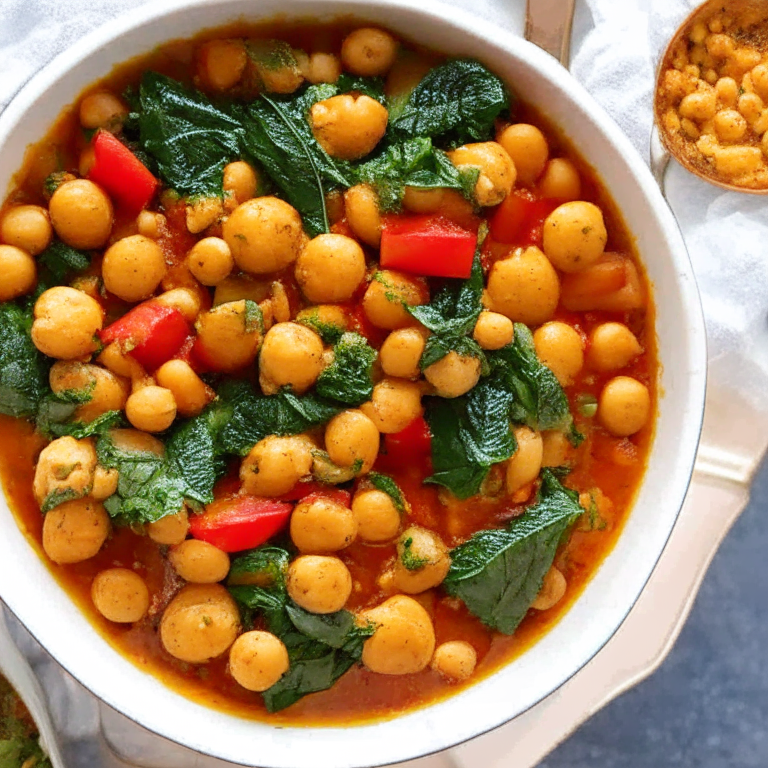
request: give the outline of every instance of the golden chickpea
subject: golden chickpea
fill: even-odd
[[[369,27],[356,29],[344,39],[341,49],[341,60],[345,69],[354,74],[364,76],[374,76],[385,75],[395,62],[399,46],[398,42],[393,36],[381,29]]]
[[[744,136],[748,127],[745,119],[738,111],[731,109],[728,109],[717,112],[714,118],[714,127],[718,137],[721,141],[734,142],[741,140]]]
[[[102,504],[89,498],[83,498],[69,501],[57,506],[45,514],[43,525],[42,540],[44,551],[51,560],[58,564],[71,564],[89,559],[98,553],[109,532],[109,518]]]
[[[110,92],[97,92],[88,95],[80,101],[79,112],[80,125],[85,129],[90,130],[102,128],[115,132],[120,126],[128,114],[128,109],[122,101]]]
[[[260,274],[278,271],[293,263],[299,255],[304,237],[301,219],[297,211],[287,203],[274,197],[262,197],[247,201],[238,206],[223,224],[223,237],[230,249],[238,267],[246,272]]]
[[[311,443],[300,436],[268,436],[257,443],[243,460],[240,471],[240,477],[245,493],[260,496],[279,496],[289,491],[304,477],[309,474],[312,466]]]
[[[611,434],[621,437],[629,436],[639,431],[649,420],[651,408],[650,394],[648,388],[643,384],[635,379],[624,376],[617,376],[609,381],[604,387],[599,397],[597,414],[601,423]]]
[[[167,270],[164,253],[156,242],[141,235],[133,235],[116,241],[106,252],[102,264],[102,275],[106,289],[125,301],[138,302],[149,298],[159,285]]]
[[[52,366],[49,373],[49,383],[54,394],[69,391],[90,391],[90,400],[78,406],[73,415],[75,421],[89,422],[109,411],[122,410],[130,393],[130,382],[106,369],[96,365],[71,361],[58,361]]]
[[[35,287],[37,279],[36,263],[34,258],[28,253],[13,245],[0,245],[0,298],[0,302],[9,301],[28,293]]]
[[[12,208],[4,215],[0,224],[0,240],[10,246],[14,246],[32,256],[37,255],[47,248],[51,241],[53,232],[47,210],[37,205],[19,205]]]
[[[197,234],[216,223],[221,219],[224,214],[224,207],[222,199],[218,197],[201,197],[187,203],[185,213],[187,230],[193,234]]]
[[[514,338],[514,324],[509,318],[496,312],[483,311],[478,318],[473,333],[473,338],[483,349],[490,350],[499,349],[511,343]]]
[[[567,586],[566,580],[562,572],[553,565],[545,576],[539,593],[531,605],[532,608],[542,611],[547,610],[559,602],[565,594]]]
[[[345,209],[348,223],[355,236],[368,245],[375,248],[379,248],[381,237],[381,221],[378,196],[370,185],[361,184],[348,188],[344,194]]]
[[[733,39],[729,36],[724,34],[711,34],[704,40],[708,54],[718,59],[728,58],[733,54],[735,47]]]
[[[579,172],[571,161],[565,158],[554,158],[549,160],[538,182],[538,192],[543,197],[560,199],[566,201],[573,201],[578,200],[581,194],[581,184]]]
[[[123,352],[121,342],[112,342],[101,352],[96,361],[118,377],[125,378],[133,382],[144,382],[147,377],[147,375],[143,368],[130,354]]]
[[[205,42],[198,50],[198,75],[206,86],[217,91],[225,91],[235,86],[240,80],[247,64],[248,59],[244,41],[239,39],[222,39]]]
[[[376,607],[361,613],[361,619],[372,622],[376,626],[375,633],[364,642],[362,658],[363,664],[373,672],[392,675],[416,673],[426,668],[431,660],[435,646],[435,634],[431,618],[425,609],[413,598],[403,595],[395,595]]]
[[[216,237],[207,237],[197,242],[192,248],[187,256],[187,265],[190,271],[199,282],[207,286],[214,286],[223,281],[234,268],[234,260],[230,248],[223,239]]]
[[[409,327],[391,331],[383,343],[379,352],[379,357],[383,371],[388,376],[407,379],[417,379],[421,374],[419,363],[425,347],[426,342],[424,333],[416,327]]]
[[[751,93],[744,93],[739,96],[737,103],[737,109],[749,124],[750,124],[758,119],[764,107],[764,102],[757,94]]]
[[[422,214],[431,213],[435,213],[442,208],[446,195],[446,189],[440,188],[421,188],[410,186],[406,186],[404,190],[402,202],[403,207],[412,212]]]
[[[467,144],[449,152],[448,155],[454,165],[460,168],[470,167],[479,169],[480,173],[474,189],[475,201],[481,206],[493,206],[501,203],[514,186],[517,175],[515,165],[507,152],[501,145],[494,141]]]
[[[371,401],[361,405],[360,410],[372,420],[379,432],[386,434],[399,432],[424,412],[421,402],[421,389],[417,383],[395,378],[385,378],[375,385]]]
[[[255,170],[247,163],[243,161],[236,161],[226,165],[223,172],[223,189],[225,193],[233,203],[235,207],[255,197],[258,189],[258,177]]]
[[[445,579],[451,564],[451,559],[447,548],[437,533],[418,526],[410,526],[400,536],[397,543],[397,559],[395,563],[393,584],[397,590],[410,594],[417,594],[437,586]]]
[[[356,241],[343,235],[335,234],[320,234],[306,244],[296,262],[295,277],[305,297],[312,303],[326,303],[343,302],[351,299],[358,287],[365,277],[366,265],[363,251]]]
[[[360,467],[356,474],[365,474],[372,468],[378,456],[380,439],[379,432],[371,419],[359,410],[346,410],[334,417],[328,424],[325,431],[325,447],[331,460],[340,467],[352,467],[360,462]]]
[[[50,495],[66,492],[72,492],[83,497],[91,491],[97,459],[95,449],[91,440],[76,440],[70,435],[53,440],[41,451],[35,469],[33,484],[33,494],[39,505],[43,506]]]
[[[415,321],[403,306],[404,303],[410,306],[416,306],[429,302],[428,291],[421,282],[404,274],[390,270],[379,270],[375,274],[364,295],[362,304],[366,317],[374,326],[388,330],[394,330],[414,325]]]
[[[559,279],[549,259],[535,245],[524,249],[516,249],[510,256],[495,263],[492,268],[487,282],[487,292],[492,310],[502,314],[514,322],[522,322],[533,326],[538,325],[550,319],[554,313],[559,301],[560,291]]]
[[[575,378],[581,370],[584,364],[583,343],[580,335],[571,325],[558,321],[551,321],[538,328],[533,335],[534,343],[539,360],[553,372],[562,386],[568,386],[574,383]]]
[[[226,652],[236,639],[240,629],[240,618],[237,606],[227,590],[219,584],[190,584],[180,590],[165,610],[160,625],[160,639],[165,650],[179,660],[194,664],[204,663]]]
[[[245,367],[255,360],[262,338],[260,318],[252,316],[245,299],[221,304],[207,312],[203,312],[199,315],[195,325],[198,336],[198,340],[211,367],[218,371],[229,372]]]
[[[302,555],[290,563],[287,578],[287,590],[290,597],[297,605],[312,613],[321,614],[335,613],[344,607],[352,591],[352,577],[346,565],[337,557],[317,555]]]
[[[639,341],[625,324],[614,322],[608,322],[595,327],[590,334],[589,341],[589,349],[587,357],[588,364],[594,369],[600,371],[611,371],[620,369],[625,367],[643,351]]]
[[[720,77],[714,86],[718,101],[724,108],[732,109],[736,106],[739,94],[739,87],[737,82],[731,77]]]
[[[337,56],[330,53],[317,52],[310,54],[304,73],[305,78],[311,83],[315,84],[322,83],[335,83],[339,79],[342,70],[341,63]]]
[[[714,152],[715,167],[718,174],[732,178],[752,173],[763,166],[763,156],[760,148],[749,146],[733,146],[729,147],[717,147]]]
[[[517,443],[517,448],[514,454],[506,463],[506,489],[508,496],[513,494],[536,479],[541,469],[543,457],[543,443],[541,435],[527,427],[522,426],[514,429],[514,433]]]
[[[762,63],[753,68],[751,72],[751,78],[755,91],[764,101],[768,101],[768,64]]]
[[[169,560],[176,573],[189,583],[207,584],[220,582],[227,576],[230,566],[229,555],[208,542],[192,539],[187,539],[175,546],[169,553]]]
[[[310,499],[298,503],[291,514],[290,523],[290,535],[294,544],[302,554],[317,554],[334,552],[346,548],[355,540],[357,533],[357,522],[351,510],[338,502],[325,498]]]
[[[385,492],[375,489],[370,489],[356,492],[352,502],[352,512],[357,522],[359,539],[366,542],[377,543],[390,540],[397,535],[401,521],[401,515],[390,496]]]
[[[519,123],[505,127],[497,136],[497,140],[511,158],[517,171],[517,179],[523,186],[530,186],[534,184],[543,171],[548,161],[549,150],[547,141],[542,132],[535,126],[523,123]]]
[[[443,643],[436,648],[431,664],[432,668],[450,681],[459,682],[469,678],[473,674],[477,661],[477,655],[473,646],[465,641],[456,640]]]
[[[566,466],[569,462],[572,452],[572,447],[565,433],[555,430],[548,430],[541,433],[542,441],[542,467],[555,467]]]
[[[49,216],[54,229],[58,235],[66,244],[79,249],[100,249],[108,240],[113,225],[113,207],[109,198],[100,187],[87,179],[76,179],[60,185],[49,200]]]
[[[93,484],[91,492],[91,496],[98,501],[102,501],[116,493],[119,479],[119,473],[117,469],[106,469],[98,464],[94,469],[93,480]]]
[[[479,358],[472,356],[461,356],[452,349],[447,355],[424,369],[424,376],[435,389],[435,394],[440,397],[451,398],[463,395],[475,386],[479,380],[482,367]]]
[[[323,343],[319,335],[305,326],[295,323],[288,322],[275,324],[266,334],[259,359],[260,383],[265,393],[275,393],[281,386],[290,385],[296,393],[302,394],[313,385],[323,369]]]
[[[78,161],[78,173],[83,177],[87,177],[89,174],[95,163],[95,149],[90,145],[81,151]]]
[[[715,116],[717,106],[717,101],[715,91],[710,89],[708,90],[699,90],[684,97],[679,106],[679,112],[681,116],[693,120],[700,121],[707,120]]]
[[[164,442],[150,434],[133,429],[125,428],[111,429],[108,434],[112,442],[118,450],[125,452],[153,453],[158,456],[162,457],[165,452]]]
[[[302,51],[291,49],[285,42],[274,40],[249,40],[248,50],[249,56],[259,82],[260,91],[284,94],[293,93],[303,83],[303,76],[301,71],[302,63],[306,61],[306,54]]]
[[[255,630],[241,634],[235,641],[230,650],[229,657],[229,669],[232,676],[243,688],[252,691],[263,692],[277,683],[290,667],[290,661],[286,647],[278,637],[268,632]]]
[[[159,386],[168,389],[173,395],[178,413],[186,417],[191,417],[200,413],[208,403],[214,399],[215,393],[204,383],[187,362],[180,360],[170,360],[162,365],[155,373],[155,377]]]
[[[150,539],[158,544],[169,545],[174,545],[179,544],[185,540],[189,529],[188,511],[184,508],[174,515],[168,515],[147,525],[147,533]]]
[[[163,214],[157,213],[147,210],[143,210],[137,215],[136,223],[138,234],[153,240],[157,240],[164,232],[167,222],[166,218]]]
[[[96,334],[103,328],[103,311],[96,301],[82,292],[65,286],[57,286],[46,291],[38,298],[34,308],[34,320],[31,332],[33,342],[40,351],[49,356],[61,359],[74,359],[89,355],[97,349],[98,341]]]
[[[328,329],[334,329],[340,334],[348,330],[349,326],[348,316],[344,308],[333,305],[324,305],[320,304],[299,311],[295,318],[295,322],[305,325],[313,330]]]
[[[177,413],[177,407],[172,391],[163,387],[151,385],[134,391],[128,398],[125,405],[125,411],[126,417],[133,427],[142,431],[153,433],[165,431],[173,422]]]
[[[603,254],[607,240],[607,234],[601,210],[591,202],[573,201],[564,204],[555,209],[546,219],[543,226],[543,251],[556,268],[566,272],[577,272],[591,265]]]
[[[314,104],[309,111],[313,132],[317,141],[330,156],[344,160],[357,160],[370,153],[376,146],[385,134],[388,120],[388,112],[386,107],[374,99],[366,95],[341,94]]]
[[[99,572],[93,580],[91,588],[91,596],[93,604],[102,615],[110,621],[118,623],[130,623],[137,622],[145,616],[148,610],[150,599],[148,589],[143,579],[135,572],[126,568],[111,568]]]
[[[166,291],[155,298],[157,303],[177,309],[185,318],[190,323],[194,323],[200,313],[201,307],[201,293],[193,288],[185,287],[171,289]]]

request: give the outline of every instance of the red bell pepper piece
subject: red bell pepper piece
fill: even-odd
[[[99,185],[122,207],[129,213],[136,214],[146,207],[156,192],[159,182],[133,152],[108,131],[100,130],[95,135],[93,140],[94,162],[88,174],[88,178]]]
[[[116,341],[120,342],[126,351],[148,371],[153,371],[172,358],[183,345],[191,332],[190,326],[179,310],[156,302],[149,301],[138,305],[100,332],[101,341],[106,345]]]
[[[252,496],[245,496],[237,498],[221,500],[208,505],[205,512],[190,518],[190,532],[193,537],[207,542],[226,552],[236,552],[256,547],[264,543],[282,529],[287,524],[293,508],[292,504],[275,500]]]
[[[384,435],[385,450],[388,456],[402,458],[402,463],[418,460],[431,454],[431,432],[429,426],[423,416],[419,416],[399,432]]]
[[[490,220],[490,233],[494,240],[501,243],[525,246],[541,243],[541,228],[544,221],[554,209],[558,207],[562,201],[550,198],[535,199],[530,192],[523,190],[517,190],[508,195],[498,207]]]
[[[432,215],[387,217],[383,222],[380,252],[380,263],[382,267],[428,276],[466,278],[470,276],[477,240],[476,232],[469,231],[441,217]]]

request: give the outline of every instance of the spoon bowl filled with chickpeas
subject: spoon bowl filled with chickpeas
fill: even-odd
[[[355,18],[338,18],[334,3],[292,1],[289,6],[265,3],[258,17],[240,0],[147,10],[86,42],[83,49],[49,71],[0,117],[0,174],[10,189],[0,208],[0,474],[7,503],[0,509],[0,595],[59,662],[105,702],[151,730],[222,760],[261,766],[371,766],[416,757],[472,737],[525,711],[586,663],[616,630],[644,586],[673,526],[690,477],[703,407],[704,332],[689,264],[677,228],[642,160],[589,96],[540,50],[440,4],[354,2]]]

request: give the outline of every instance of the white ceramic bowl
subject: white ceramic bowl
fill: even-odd
[[[242,16],[254,20],[279,14],[327,19],[348,13],[387,26],[416,41],[456,55],[478,56],[566,132],[607,185],[634,236],[654,287],[661,366],[659,414],[654,447],[642,489],[619,542],[568,614],[531,650],[495,674],[450,699],[385,722],[340,728],[277,728],[223,714],[183,698],[127,661],[96,633],[25,540],[5,506],[0,511],[0,591],[7,604],[48,651],[78,680],[110,705],[152,731],[204,753],[230,761],[265,768],[349,768],[402,761],[447,748],[504,723],[537,703],[583,667],[611,637],[628,613],[650,575],[674,525],[690,479],[703,413],[706,361],[704,326],[693,275],[679,230],[646,165],[612,120],[555,60],[532,45],[487,22],[431,0],[245,0],[194,0],[157,7],[145,6],[89,35],[37,74],[0,117],[0,190],[6,190],[28,143],[41,137],[65,104],[71,103],[82,89],[121,62],[170,39],[184,37]]]

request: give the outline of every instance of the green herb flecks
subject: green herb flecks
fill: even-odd
[[[377,472],[372,471],[368,473],[367,478],[374,488],[385,493],[391,498],[394,505],[398,512],[403,513],[406,511],[407,503],[400,487],[391,476]]]
[[[413,539],[409,537],[402,542],[399,555],[402,565],[409,571],[413,571],[420,570],[430,562],[428,558],[416,555],[413,551]]]

